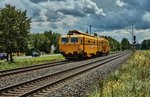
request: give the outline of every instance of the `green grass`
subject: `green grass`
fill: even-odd
[[[89,96],[92,97],[150,97],[150,51],[136,51],[135,54],[134,54],[128,59],[127,63],[122,66],[119,70],[117,70],[111,74],[110,75],[106,80],[100,82],[99,88],[96,88],[94,92]]]
[[[64,60],[64,57],[60,55],[56,56],[52,56],[42,57],[31,58],[28,58],[24,59],[26,58],[21,59],[17,59],[12,63],[5,61],[7,60],[3,61],[0,61],[0,70],[5,70],[10,69],[23,67],[35,65],[43,63],[46,63],[51,61],[60,60]]]

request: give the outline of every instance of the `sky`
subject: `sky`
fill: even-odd
[[[93,33],[95,32],[99,34],[97,35],[105,35],[110,36],[120,41],[123,39],[121,38],[127,38],[131,43],[131,25],[133,24],[134,29],[134,33],[137,37],[137,41],[140,43],[145,39],[150,39],[150,0],[0,0],[0,8],[6,7],[5,6],[5,4],[10,4],[16,6],[17,9],[26,10],[27,10],[27,15],[32,18],[31,27],[31,33],[44,33],[42,32],[51,30],[58,33],[65,34],[70,30],[78,30],[82,32],[86,32],[88,30],[89,32],[89,25],[92,25],[91,32]]]

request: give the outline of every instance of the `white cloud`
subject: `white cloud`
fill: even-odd
[[[47,22],[49,21],[45,22],[47,21],[43,22],[39,22],[33,21],[31,24],[32,28],[31,31],[36,32],[43,32],[47,30],[51,30],[58,33],[67,33],[68,30],[73,29],[73,27],[77,24],[75,23],[79,23],[77,22],[81,20],[80,19],[72,16],[69,16],[65,17],[66,18],[59,20],[61,21],[53,22]]]
[[[91,0],[65,0],[63,1],[56,1],[48,2],[50,1],[44,2],[40,2],[39,5],[43,6],[50,9],[51,10],[55,11],[64,10],[68,11],[70,10],[71,12],[71,9],[73,14],[73,11],[77,10],[79,12],[83,14],[88,14],[86,13],[93,14],[92,12],[93,12],[98,15],[103,15],[103,16],[107,15],[103,12],[103,9],[98,7],[96,3]]]
[[[119,30],[107,31],[98,33],[99,35],[106,36],[110,36],[115,39],[119,40],[121,43],[122,38],[127,38],[131,43],[131,34],[125,30],[123,29]]]
[[[46,9],[42,9],[40,12],[40,16],[42,20],[43,19],[45,23],[48,19],[48,17],[46,16],[47,10]]]
[[[119,30],[108,31],[102,32],[97,32],[99,35],[110,36],[120,41],[121,43],[122,38],[127,38],[130,42],[131,44],[132,40],[132,34],[127,31],[123,29]],[[135,29],[134,32],[135,35],[138,42],[140,43],[145,39],[150,39],[150,28],[148,29],[143,30],[145,29],[138,29],[140,30]]]
[[[80,0],[84,2],[81,2],[87,4],[84,6],[86,6],[91,9],[94,9],[96,14],[99,15],[101,15],[106,16],[106,15],[103,10],[103,9],[98,7],[96,3],[91,0]]]
[[[150,27],[149,29],[145,29],[135,30],[135,35],[136,35],[138,40],[140,43],[145,39],[150,39]]]
[[[43,33],[43,30],[44,32],[46,28],[47,31],[52,29],[49,27],[50,22],[33,22],[31,23],[32,29],[31,27],[31,32],[36,32]]]
[[[146,12],[143,16],[143,20],[146,22],[150,23],[150,12]]]
[[[122,7],[126,5],[128,4],[126,3],[124,3],[124,2],[120,0],[116,0],[116,4],[120,7]]]

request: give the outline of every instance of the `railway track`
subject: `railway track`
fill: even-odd
[[[104,58],[105,59],[101,58],[102,59],[94,61],[87,63],[82,64],[79,66],[75,67],[65,70],[58,72],[56,72],[47,76],[46,76],[32,80],[18,84],[8,87],[4,88],[0,90],[0,97],[27,97],[27,96],[31,97],[35,96],[36,97],[45,93],[48,93],[45,91],[51,91],[55,90],[53,88],[58,86],[58,85],[62,84],[67,81],[74,78],[79,75],[83,74],[104,64],[109,63],[110,63],[115,60],[122,60],[120,59],[125,58],[131,54],[129,52],[125,52],[123,53],[115,54],[111,56]]]
[[[31,66],[20,68],[12,69],[8,70],[0,71],[0,78],[4,77],[9,76],[20,74],[26,72],[34,71],[35,70],[47,68],[56,66],[63,65],[68,63],[75,62],[75,60],[73,61],[63,60],[65,61],[56,61],[42,64]],[[116,54],[111,54],[114,55]]]
[[[73,62],[74,61],[69,61],[66,60],[62,61],[56,61],[42,64],[32,66],[20,68],[12,69],[8,70],[0,71],[0,78],[3,77],[13,75],[19,74],[25,72],[36,70],[45,68],[52,67],[65,64]]]

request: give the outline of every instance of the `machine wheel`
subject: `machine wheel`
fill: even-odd
[[[96,55],[98,56],[102,56],[102,53],[101,52],[97,52]]]
[[[83,60],[84,58],[83,54],[79,54],[78,56],[78,60]]]

